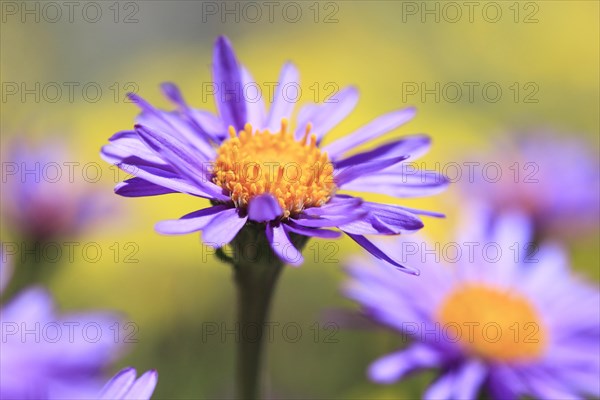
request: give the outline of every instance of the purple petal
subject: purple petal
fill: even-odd
[[[248,207],[248,216],[249,220],[261,223],[271,221],[277,218],[283,214],[283,212],[276,198],[272,195],[268,193],[252,198],[249,202]]]
[[[368,374],[370,379],[376,383],[385,384],[391,384],[416,369],[423,368],[428,368],[437,366],[442,360],[440,353],[429,346],[417,343],[412,345],[407,349],[396,352],[385,356],[377,360],[369,366]]]
[[[377,118],[356,131],[324,147],[323,150],[329,154],[330,158],[334,160],[339,158],[342,154],[353,148],[373,139],[378,137],[383,134],[393,130],[411,120],[417,111],[413,108],[407,108],[402,110],[392,112]]]
[[[361,205],[362,199],[346,195],[336,195],[327,203],[319,207],[311,207],[304,210],[303,214],[310,216],[329,216],[344,215],[354,211]]]
[[[188,177],[192,181],[205,181],[210,174],[204,159],[200,159],[188,150],[188,146],[176,138],[144,126],[136,125],[135,130],[146,144],[166,161],[183,175]]]
[[[116,185],[114,189],[115,193],[124,197],[141,197],[161,195],[165,194],[176,193],[174,190],[151,183],[140,178],[135,177],[124,181]]]
[[[293,266],[300,266],[304,261],[302,254],[293,245],[285,229],[283,224],[276,226],[269,224],[266,227],[266,236],[274,252],[280,259]]]
[[[0,318],[4,321],[44,322],[53,320],[54,314],[54,303],[52,297],[49,292],[42,288],[37,287],[30,287],[25,290],[20,292],[5,305],[2,308]]]
[[[445,214],[431,211],[417,209],[405,207],[401,207],[402,209],[413,214],[419,215],[423,215],[436,218],[445,218]]]
[[[228,209],[232,208],[232,205],[217,205],[190,213],[177,220],[167,220],[158,222],[155,226],[156,231],[163,234],[186,234],[201,230],[218,214]]]
[[[243,93],[245,97],[247,112],[247,122],[251,124],[255,128],[261,129],[265,128],[265,112],[266,108],[262,92],[248,70],[242,66],[241,69],[241,74],[244,88]],[[258,92],[254,93],[249,88],[254,88]]]
[[[222,120],[217,116],[205,110],[188,109],[187,114],[192,121],[215,142],[220,143],[224,139],[228,137],[227,128]]]
[[[136,370],[133,368],[125,368],[119,372],[107,382],[101,393],[100,398],[102,400],[109,400],[122,399],[127,393],[130,389],[136,378]]]
[[[233,240],[236,235],[243,227],[249,217],[239,217],[237,208],[233,208],[221,212],[210,221],[203,229],[203,241],[210,246],[217,248],[224,246]]]
[[[298,88],[299,75],[295,66],[290,63],[286,63],[283,67],[279,77],[278,84],[276,88],[274,98],[267,119],[266,128],[272,132],[279,132],[282,118],[290,119],[292,112],[294,108],[296,99],[289,98],[287,88],[288,90],[293,83]]]
[[[407,155],[393,158],[368,162],[355,166],[348,167],[342,170],[336,175],[334,177],[336,184],[341,187],[352,181],[364,176],[370,178],[373,173],[389,167],[401,162],[407,158]]]
[[[367,213],[366,211],[355,207],[342,213],[339,209],[332,208],[325,211],[327,212],[320,215],[309,214],[305,212],[301,213],[295,218],[290,218],[290,220],[302,226],[314,228],[335,227],[346,224],[364,217]],[[316,212],[311,207],[311,211]]]
[[[161,84],[161,88],[165,96],[180,108],[184,110],[188,108],[188,106],[185,100],[178,87],[173,83],[169,82],[165,82]]]
[[[118,164],[118,167],[137,177],[152,183],[172,190],[177,192],[189,194],[205,198],[220,200],[225,201],[230,200],[228,196],[222,194],[222,190],[215,185],[214,189],[207,185],[202,189],[182,179],[175,173],[158,168],[136,163],[140,160],[132,160],[137,164],[132,164],[124,162]]]
[[[197,128],[198,132],[206,139],[217,142],[221,142],[219,140],[227,135],[226,128],[222,121],[216,116],[207,111],[201,110],[195,110],[190,108],[184,98],[179,89],[175,84],[169,82],[161,84],[161,88],[166,97],[178,106],[182,118],[187,118],[191,124]]]
[[[477,361],[468,362],[447,372],[435,381],[424,394],[424,399],[438,400],[469,399],[476,399],[481,385],[486,376],[487,369]]]
[[[157,372],[155,370],[151,370],[146,372],[139,378],[135,382],[132,386],[129,391],[123,399],[124,400],[149,400],[151,397],[157,384],[158,376]]]
[[[170,161],[169,165],[173,166],[178,172],[205,192],[214,193],[222,193],[222,189],[210,180],[211,175],[209,163],[203,161],[195,158],[194,155],[186,150],[186,146],[175,138],[166,136],[142,126],[136,126],[136,131],[145,142],[164,158]]]
[[[337,238],[341,236],[341,232],[328,230],[324,229],[308,228],[297,224],[291,219],[286,222],[286,230],[300,235],[312,237],[327,238],[325,239]]]
[[[431,139],[425,135],[413,135],[382,145],[372,150],[354,155],[334,163],[336,168],[342,168],[359,164],[378,159],[406,155],[410,156],[409,159],[415,159],[429,150]]]
[[[215,100],[221,117],[227,126],[233,126],[238,131],[243,129],[247,119],[246,101],[241,99],[242,83],[241,71],[230,42],[226,37],[220,36],[217,40],[214,48],[213,63],[213,82],[217,87]],[[234,94],[232,96],[228,95],[223,96],[224,93]]]
[[[109,139],[110,143],[102,147],[101,151],[101,155],[104,160],[115,165],[121,162],[125,159],[134,156],[147,160],[150,163],[157,165],[166,165],[164,160],[152,151],[141,139],[135,131],[123,131],[116,133]]]
[[[364,202],[360,207],[367,211],[368,215],[364,218],[339,227],[342,230],[349,233],[362,235],[367,234],[397,234],[414,232],[424,227],[423,223],[418,217],[399,206],[368,202]]]
[[[393,265],[398,268],[402,271],[414,275],[419,275],[419,271],[415,269],[407,267],[401,264],[394,260],[362,235],[357,235],[345,232],[347,235],[362,247],[371,254],[377,258],[385,261]]]
[[[396,197],[419,197],[437,194],[444,191],[448,186],[449,182],[447,178],[441,174],[433,171],[414,171],[409,163],[379,171],[374,174],[369,176],[359,177],[352,182],[345,185],[343,189],[348,190],[384,194]]]
[[[312,104],[304,106],[299,113],[296,134],[296,138],[301,139],[305,133],[306,127],[310,122],[312,126],[311,132],[316,135],[318,144],[326,134],[348,116],[355,107],[358,101],[359,94],[357,89],[353,87],[346,87],[322,104]]]
[[[130,94],[129,97],[141,107],[143,112],[136,117],[136,124],[145,126],[157,131],[166,132],[169,136],[178,138],[189,144],[185,147],[192,147],[198,152],[198,156],[206,160],[214,158],[215,152],[208,141],[212,138],[202,130],[192,124],[181,111],[169,112],[157,109],[136,94]]]

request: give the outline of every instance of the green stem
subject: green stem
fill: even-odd
[[[237,324],[238,335],[237,364],[237,395],[239,399],[261,399],[261,383],[263,379],[262,366],[264,355],[264,330],[277,280],[284,264],[273,252],[266,238],[264,231],[264,225],[248,223],[231,243],[233,250],[233,257],[229,258],[220,252],[219,257],[233,265],[238,297]],[[308,238],[299,236],[293,236],[293,240],[296,247],[301,250]]]
[[[46,285],[55,271],[58,265],[48,265],[45,259],[45,255],[43,251],[45,243],[37,241],[23,241],[18,242],[18,248],[17,253],[12,256],[12,260],[10,261],[13,265],[12,275],[6,288],[2,293],[1,302],[4,303],[26,287],[37,284]],[[8,257],[5,253],[2,257]]]

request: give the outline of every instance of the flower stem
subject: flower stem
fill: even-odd
[[[20,244],[21,251],[17,252],[17,255],[9,262],[13,263],[12,270],[12,275],[6,288],[1,294],[0,303],[4,304],[18,293],[27,287],[33,285],[42,285],[46,286],[58,267],[57,263],[53,264],[47,263],[44,251],[46,244],[45,242],[20,240],[16,242]],[[6,257],[5,253],[2,257]]]
[[[277,261],[266,268],[258,267],[264,270],[259,272],[250,270],[249,266],[240,266],[236,271],[235,278],[238,294],[238,344],[237,363],[238,397],[242,399],[260,399],[260,382],[262,381],[263,331],[269,311],[270,302],[273,294],[276,282],[283,265]]]
[[[284,264],[273,252],[264,233],[264,227],[258,224],[248,223],[240,232],[232,242],[233,252],[233,257],[226,260],[234,266],[234,278],[238,293],[237,314],[238,322],[236,326],[238,331],[237,339],[238,343],[237,354],[237,395],[239,399],[261,399],[262,364],[264,356],[264,331],[269,313],[270,306],[277,280]],[[299,235],[292,239],[297,248],[301,249],[308,239]],[[221,252],[220,259],[227,258]]]

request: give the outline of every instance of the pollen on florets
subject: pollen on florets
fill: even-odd
[[[443,325],[444,329],[460,329],[461,334],[457,336],[458,343],[462,345],[466,351],[474,355],[493,361],[527,361],[541,356],[546,348],[547,344],[546,329],[535,307],[523,296],[515,292],[481,284],[467,284],[459,287],[446,297],[438,311],[438,319]]]
[[[237,207],[242,208],[246,207],[251,199],[262,194],[269,193],[275,197],[283,211],[283,218],[295,215],[306,208],[320,206],[328,202],[336,189],[333,177],[333,167],[327,155],[318,148],[316,136],[310,134],[311,127],[309,123],[302,140],[295,140],[293,133],[289,132],[287,119],[282,119],[280,131],[275,133],[265,130],[256,130],[248,123],[238,134],[233,127],[229,128],[229,138],[223,142],[218,149],[213,172],[213,182],[226,190]]]

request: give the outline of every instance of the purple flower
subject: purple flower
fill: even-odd
[[[126,197],[152,196],[179,192],[211,200],[212,206],[192,212],[179,219],[160,222],[155,229],[163,234],[185,234],[202,230],[205,242],[218,248],[232,241],[246,224],[262,225],[273,250],[281,259],[292,265],[299,265],[304,261],[291,242],[294,236],[336,238],[341,233],[327,228],[338,228],[374,255],[404,269],[402,265],[385,254],[364,236],[368,234],[392,235],[419,230],[424,226],[417,214],[441,215],[388,204],[373,203],[339,192],[343,190],[372,192],[397,197],[429,195],[443,190],[448,182],[444,177],[431,173],[423,176],[405,173],[404,161],[414,159],[428,150],[430,139],[422,134],[393,140],[369,150],[356,153],[355,148],[399,127],[413,118],[416,111],[412,108],[389,112],[342,138],[323,146],[321,142],[325,135],[352,111],[358,100],[357,90],[352,87],[343,88],[329,103],[306,105],[299,110],[293,130],[289,124],[295,104],[287,98],[284,90],[277,90],[271,107],[267,112],[262,100],[248,94],[256,84],[246,69],[239,64],[228,40],[221,36],[215,44],[213,71],[218,115],[191,108],[173,84],[163,84],[164,95],[176,105],[176,111],[163,111],[155,108],[137,96],[131,95],[142,109],[134,129],[116,133],[102,150],[102,158],[136,176],[117,185],[115,192]],[[279,89],[295,85],[298,80],[298,70],[289,62],[283,67],[279,80]]]
[[[76,162],[68,152],[65,145],[56,138],[40,144],[39,148],[31,147],[22,140],[12,142],[3,164],[2,201],[2,214],[11,230],[22,238],[36,242],[49,240],[53,238],[76,235],[86,228],[90,223],[106,213],[108,209],[105,196],[92,189],[90,185],[80,181],[83,173],[75,167]]]
[[[509,209],[517,209],[530,215],[540,234],[564,237],[583,234],[588,230],[598,229],[598,219],[600,215],[600,165],[597,157],[583,140],[542,131],[535,131],[518,135],[514,134],[498,144],[495,151],[477,157],[481,164],[487,166],[485,173],[475,174],[476,180],[474,184],[462,185],[467,195],[489,203],[499,212]]]
[[[417,370],[439,368],[440,374],[423,395],[427,399],[476,399],[480,389],[485,388],[492,397],[498,399],[517,399],[527,395],[537,398],[579,398],[585,395],[600,396],[600,294],[597,288],[571,275],[565,253],[555,245],[546,243],[533,251],[526,251],[531,229],[527,219],[518,214],[502,215],[488,225],[486,213],[476,215],[466,224],[467,228],[454,243],[463,247],[462,257],[450,265],[423,265],[421,278],[413,280],[400,279],[394,271],[382,263],[354,262],[348,270],[353,278],[345,288],[347,295],[360,303],[369,317],[414,339],[407,347],[379,359],[370,366],[368,374],[373,381],[386,384],[394,382]],[[503,253],[481,251],[486,246],[500,248]],[[474,251],[467,252],[466,242]],[[520,253],[516,252],[515,243],[519,244]]]
[[[102,371],[119,354],[120,344],[115,338],[115,328],[120,326],[120,319],[114,314],[102,312],[57,315],[50,294],[39,286],[23,290],[0,309],[0,323],[2,327],[2,335],[0,365],[0,399],[67,399],[96,398],[102,387]],[[4,273],[6,263],[3,257],[0,273]]]
[[[100,399],[105,400],[148,400],[152,395],[157,383],[158,375],[156,371],[152,370],[146,372],[140,377],[136,379],[137,373],[135,369],[131,368],[125,368],[115,375],[105,386],[101,393]]]

